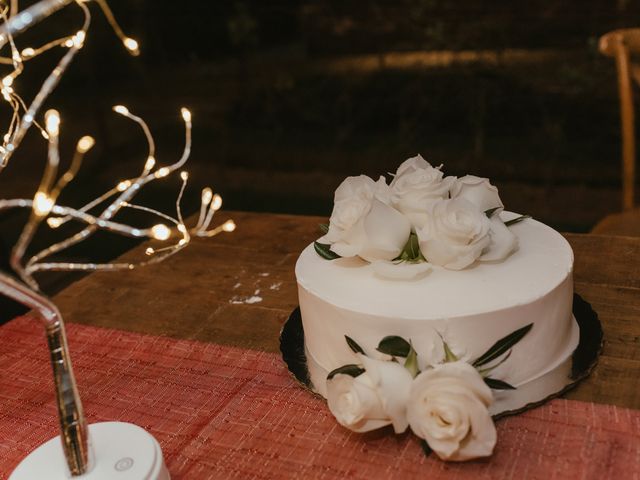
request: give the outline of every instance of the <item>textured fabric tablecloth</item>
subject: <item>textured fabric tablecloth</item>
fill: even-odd
[[[522,479],[640,479],[640,411],[558,399],[544,406],[497,422],[498,442],[493,458],[464,464],[445,464],[432,455],[426,459],[414,435],[393,436],[390,430],[363,435],[348,432],[336,423],[323,402],[295,384],[279,356],[275,354],[69,324],[68,335],[76,376],[89,421],[122,420],[144,427],[160,441],[172,479],[244,478],[330,478]],[[42,442],[59,433],[43,329],[37,321],[24,316],[0,328],[0,478],[6,478],[19,461]]]

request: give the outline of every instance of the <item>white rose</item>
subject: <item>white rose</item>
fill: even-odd
[[[491,391],[475,368],[466,362],[460,361],[440,365],[433,369],[424,371],[417,376],[412,384],[407,413],[411,429],[416,435],[425,440],[433,451],[443,460],[462,461],[491,455],[497,439],[496,430],[487,408],[493,400]]]
[[[398,210],[408,216],[416,227],[421,227],[426,219],[425,211],[428,205],[435,200],[449,198],[449,192],[455,181],[455,177],[449,177],[443,178],[443,172],[438,168],[433,167],[419,155],[407,160],[400,165],[390,185],[393,198],[392,203]]]
[[[489,233],[490,229],[490,222],[486,215],[477,206],[462,198],[441,200],[432,204],[427,211],[428,217],[424,227],[416,231],[420,245],[420,250],[428,262],[454,270],[460,270],[471,264],[480,257],[484,249],[488,247],[491,241]]]
[[[503,210],[504,206],[498,194],[498,190],[495,186],[491,185],[488,179],[470,175],[456,179],[451,190],[451,198],[464,198],[477,206],[483,212],[490,209],[497,208],[496,214]]]
[[[334,204],[328,232],[320,241],[331,244],[331,250],[343,257],[359,256],[367,261],[382,260],[392,260],[399,255],[409,238],[411,226],[407,218],[388,204],[390,200],[389,188],[382,176],[377,182],[364,175],[356,177],[347,177],[335,191]]]
[[[327,397],[329,409],[340,424],[349,429],[358,432],[365,432],[392,424],[395,432],[400,433],[404,432],[408,426],[406,412],[407,404],[412,383],[412,377],[408,370],[398,363],[387,361],[375,360],[359,354],[360,359],[365,369],[364,373],[355,378],[345,374],[337,374],[331,379],[327,381]]]

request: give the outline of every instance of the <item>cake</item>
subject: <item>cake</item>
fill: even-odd
[[[325,235],[302,251],[295,268],[304,334],[306,361],[313,390],[329,400],[329,407],[341,424],[358,432],[392,424],[398,434],[409,427],[445,460],[464,460],[490,454],[495,443],[495,430],[489,416],[519,409],[548,397],[564,388],[571,370],[571,356],[579,341],[579,330],[572,313],[573,289],[572,275],[573,253],[567,241],[555,230],[531,218],[505,211],[496,188],[486,179],[470,176],[460,178],[448,177],[419,156],[403,162],[388,186],[385,178],[349,177],[337,190],[330,224],[324,227]],[[468,426],[466,433],[442,444],[442,433],[429,433],[433,428],[450,429],[457,422]],[[438,384],[448,400],[438,403],[440,397],[425,393]],[[455,403],[465,398],[464,408]]]

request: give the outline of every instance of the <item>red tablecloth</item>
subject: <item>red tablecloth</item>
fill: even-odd
[[[640,411],[559,399],[523,414],[497,421],[498,443],[492,459],[461,464],[445,464],[433,456],[425,458],[416,438],[411,435],[395,436],[388,431],[363,435],[352,433],[337,425],[323,402],[298,386],[291,378],[278,355],[209,344],[69,324],[68,334],[76,375],[89,421],[122,420],[145,427],[160,441],[172,479],[244,478],[335,478],[522,479],[640,479]],[[6,478],[19,461],[39,444],[59,433],[43,329],[34,319],[19,318],[0,328],[0,478]]]

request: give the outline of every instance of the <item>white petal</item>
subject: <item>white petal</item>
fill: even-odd
[[[364,229],[366,237],[366,243],[360,256],[368,261],[379,260],[391,260],[399,255],[407,241],[411,231],[411,225],[408,219],[398,211],[374,198],[371,210],[364,220]]]
[[[404,262],[374,261],[371,264],[375,274],[380,277],[392,280],[413,280],[423,278],[432,268],[430,264],[426,262],[418,262],[414,263],[410,262]]]
[[[359,357],[366,371],[367,375],[376,383],[378,395],[382,403],[383,409],[385,413],[390,419],[396,433],[402,433],[408,428],[408,422],[406,414],[407,404],[413,379],[408,370],[398,363],[387,361],[381,361],[369,358],[359,353]]]
[[[495,208],[502,210],[504,206],[499,196],[498,190],[495,186],[491,185],[488,179],[470,175],[458,179],[452,190],[452,198],[464,198],[479,207],[483,212],[490,209]]]
[[[517,248],[518,242],[517,238],[503,222],[498,215],[494,215],[490,220],[490,234],[491,241],[485,253],[481,256],[479,260],[484,261],[498,261],[504,259]]]

